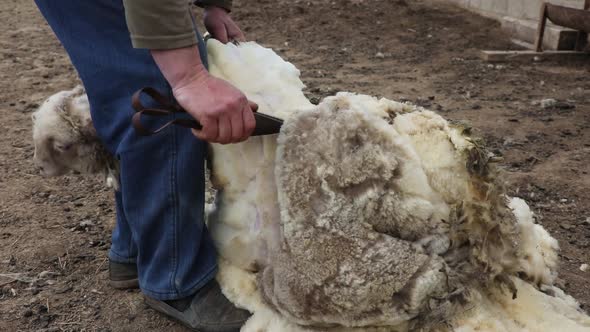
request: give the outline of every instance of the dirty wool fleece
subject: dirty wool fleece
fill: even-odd
[[[210,39],[208,46],[211,73],[234,84],[260,106],[259,111],[285,119],[281,134],[254,138],[236,145],[211,145],[212,182],[218,190],[215,203],[208,216],[208,225],[220,252],[218,280],[229,299],[254,313],[241,331],[413,331],[420,330],[553,331],[565,327],[570,331],[589,331],[590,321],[574,300],[552,284],[556,276],[558,243],[541,226],[534,223],[534,215],[524,201],[506,196],[501,175],[482,141],[471,136],[468,126],[447,121],[438,114],[410,104],[343,92],[312,105],[304,95],[299,70],[272,51],[252,42],[226,46]]]

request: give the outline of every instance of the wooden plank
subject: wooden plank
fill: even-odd
[[[586,58],[590,59],[590,53],[574,51],[551,51],[539,52],[526,50],[528,51],[481,51],[480,56],[484,61],[491,62],[518,61],[534,61],[536,56],[541,60],[545,60],[565,58]]]
[[[588,33],[585,33],[579,30],[575,48],[576,51],[582,51],[583,49],[586,45],[588,40]],[[585,0],[584,6],[584,10],[590,10],[590,0]]]
[[[547,4],[543,3],[541,7],[539,24],[538,25],[537,34],[535,44],[535,49],[537,52],[541,52],[543,50],[542,47],[547,18],[546,14],[547,12]]]
[[[590,12],[586,10],[572,8],[546,3],[545,16],[552,22],[557,25],[567,27],[575,30],[582,31],[588,33],[590,32]]]

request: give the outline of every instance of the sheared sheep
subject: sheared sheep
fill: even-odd
[[[83,87],[79,85],[71,90],[58,92],[46,99],[36,112],[32,116],[33,123],[34,161],[43,176],[56,176],[65,174],[72,171],[88,174],[102,173],[109,187],[118,188],[118,165],[113,156],[107,152],[97,137],[90,114],[88,99]]]
[[[433,330],[552,331],[568,326],[568,330],[590,331],[590,320],[579,308],[575,300],[553,286],[557,265],[557,242],[539,225],[535,225],[532,213],[523,200],[506,197],[491,155],[459,124],[451,124],[435,113],[407,104],[346,93],[327,98],[318,106],[312,106],[304,96],[298,70],[271,51],[252,43],[225,47],[212,40],[209,45],[211,73],[233,83],[260,105],[259,111],[286,119],[279,137],[253,138],[239,145],[225,146],[213,144],[213,182],[219,189],[216,209],[210,217],[209,223],[222,256],[222,268],[218,277],[229,299],[256,313],[242,330],[250,331],[304,330],[308,328],[341,331],[347,328],[362,330]]]
[[[212,144],[212,183],[218,189],[215,208],[208,215],[208,225],[220,251],[218,280],[229,299],[254,313],[241,331],[407,331],[411,330],[504,331],[590,331],[590,318],[582,312],[575,300],[553,285],[558,262],[558,243],[540,225],[534,224],[534,215],[523,200],[506,196],[493,158],[477,139],[470,137],[469,130],[458,124],[452,124],[433,112],[407,104],[348,93],[340,93],[314,106],[304,96],[298,70],[273,52],[252,42],[227,46],[210,39],[208,46],[211,73],[234,84],[259,105],[259,111],[286,119],[280,135],[250,138],[247,142],[234,145]],[[55,124],[39,131],[52,133],[66,129]],[[37,118],[35,126],[47,126]]]

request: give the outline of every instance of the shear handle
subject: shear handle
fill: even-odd
[[[174,103],[170,102],[170,100],[155,89],[151,87],[144,87],[134,93],[132,97],[132,106],[137,112],[142,111],[148,108],[143,105],[140,98],[142,94],[146,94],[148,96],[165,110],[169,112],[177,113],[178,112],[184,112],[180,106]]]
[[[183,127],[201,130],[202,126],[198,121],[189,119],[174,119],[166,123],[160,127],[154,130],[147,129],[142,123],[141,120],[142,115],[161,117],[165,117],[175,113],[184,113],[185,111],[178,105],[170,102],[167,98],[151,87],[145,87],[134,93],[132,97],[132,106],[136,112],[132,118],[132,124],[137,133],[142,136],[148,136],[156,134],[160,132],[171,125],[179,125]],[[158,108],[146,108],[141,102],[140,97],[144,93],[157,103],[163,107],[162,109]]]

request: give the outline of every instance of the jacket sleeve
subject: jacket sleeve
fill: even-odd
[[[200,7],[211,6],[215,6],[220,7],[225,9],[229,12],[232,8],[232,0],[197,0],[193,2],[195,3],[194,4]]]
[[[123,0],[127,24],[130,34],[133,47],[137,48],[158,49],[170,49],[186,47],[196,44],[197,40],[192,21],[192,15],[190,11],[190,3],[186,0]],[[231,10],[232,0],[199,0],[194,3],[202,7],[210,5],[222,7],[229,11]]]

